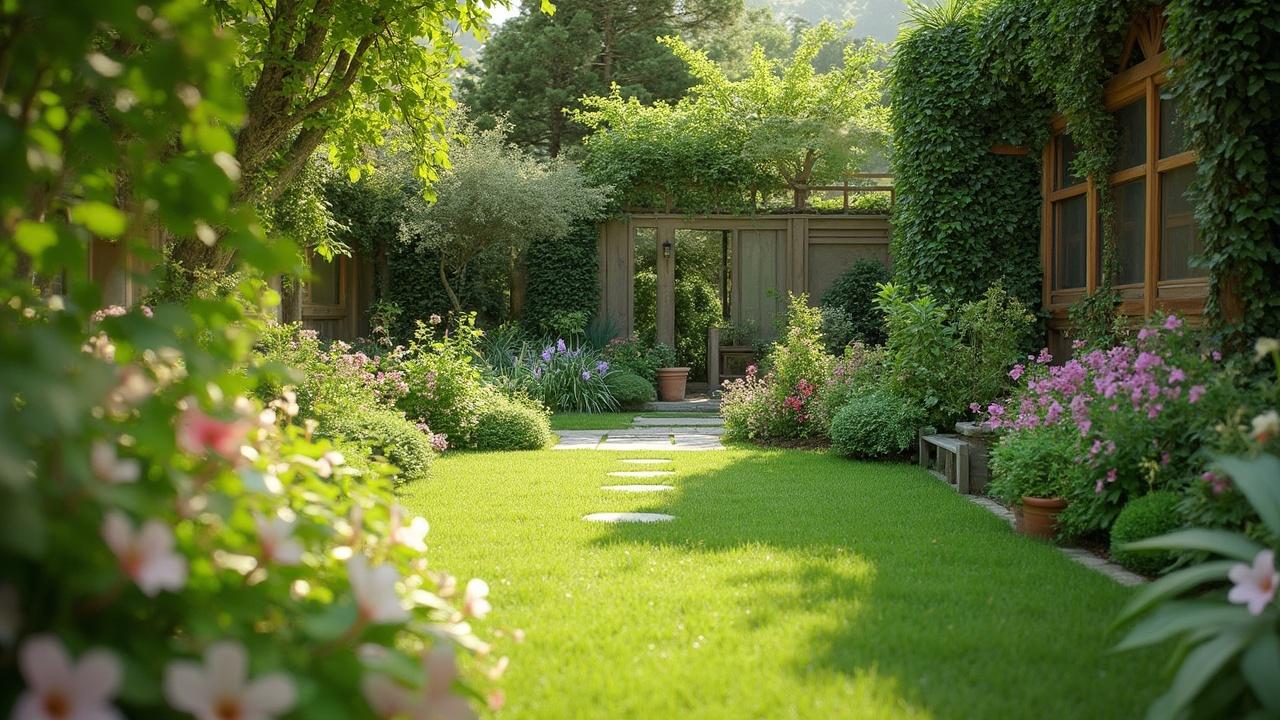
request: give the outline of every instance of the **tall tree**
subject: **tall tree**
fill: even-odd
[[[379,143],[394,122],[412,129],[410,141],[417,155],[419,175],[430,184],[447,161],[446,111],[452,106],[450,74],[462,62],[455,32],[484,33],[488,7],[498,0],[419,1],[408,0],[207,0],[221,25],[239,38],[241,51],[232,70],[245,92],[246,115],[235,136],[235,159],[241,179],[237,199],[266,203],[276,201],[303,171],[314,152],[324,144],[332,161],[355,177],[372,169],[365,150]],[[233,253],[211,232],[177,241],[171,257],[186,268],[225,269]]]
[[[537,148],[554,157],[581,138],[584,130],[567,122],[564,112],[584,96],[605,94],[616,83],[624,94],[647,100],[679,98],[692,83],[682,64],[656,42],[657,36],[705,31],[732,22],[742,10],[742,0],[563,0],[553,17],[528,8],[504,25],[484,47],[478,66],[461,84],[466,104],[486,123],[505,115],[512,127],[512,140],[522,146]]]

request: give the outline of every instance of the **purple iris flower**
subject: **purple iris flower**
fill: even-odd
[[[544,362],[550,362],[552,355],[552,349],[549,345],[541,354],[541,357]]]
[[[585,381],[590,380],[591,376],[591,375],[590,371],[583,371],[582,374],[582,379]]]
[[[605,361],[599,361],[596,367],[597,373],[602,375],[607,372],[609,368],[609,364]]]
[[[566,352],[567,347],[563,339],[564,338],[558,338],[556,344],[556,352],[561,353]]]

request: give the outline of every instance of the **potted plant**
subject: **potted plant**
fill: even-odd
[[[1058,517],[1067,506],[1066,496],[1070,478],[1077,465],[1074,459],[1074,442],[1069,429],[1049,426],[1007,432],[991,450],[990,462],[992,474],[989,491],[995,497],[1013,508],[1016,529],[1020,534],[1053,541],[1058,529]]]
[[[676,358],[674,349],[667,345],[660,343],[654,346],[653,357],[657,360],[658,368],[656,372],[659,399],[663,401],[679,401],[684,399],[690,367],[675,367]]]

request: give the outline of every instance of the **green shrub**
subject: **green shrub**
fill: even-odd
[[[458,319],[453,330],[436,337],[437,326],[419,323],[415,339],[410,345],[401,364],[409,391],[399,400],[398,405],[413,421],[427,424],[433,432],[445,435],[452,446],[468,446],[478,413],[487,400],[499,393],[483,383],[481,369],[476,360],[475,344],[481,334],[474,326],[474,313]]]
[[[384,458],[399,470],[394,479],[397,484],[425,479],[436,454],[429,432],[422,430],[397,411],[375,408],[369,408],[353,412],[340,413],[319,418],[318,435],[353,444],[365,449],[372,456]]]
[[[1111,556],[1114,561],[1135,572],[1153,576],[1173,562],[1175,558],[1172,552],[1166,550],[1128,551],[1121,549],[1124,544],[1159,536],[1176,530],[1183,526],[1182,516],[1179,512],[1180,495],[1169,491],[1156,491],[1132,500],[1121,511],[1111,529]]]
[[[580,223],[565,236],[532,243],[526,252],[527,278],[527,302],[525,306],[523,320],[527,328],[536,333],[573,334],[570,325],[582,325],[576,330],[580,331],[596,313],[599,302],[597,255],[598,231],[594,223]]]
[[[870,347],[858,342],[844,348],[843,355],[836,358],[826,381],[819,390],[820,407],[828,425],[838,411],[855,398],[866,395],[883,388],[886,363],[886,355],[883,347]]]
[[[1072,426],[1043,426],[1007,432],[990,451],[992,478],[989,488],[990,494],[1008,504],[1018,504],[1023,496],[1050,498],[1063,496],[1073,484],[1080,466],[1077,461],[1078,435]]]
[[[899,455],[914,445],[920,422],[919,413],[903,400],[885,392],[873,392],[853,399],[836,413],[831,423],[830,433],[833,451],[843,456],[854,458],[875,458]]]
[[[673,366],[675,362],[675,353],[673,348],[664,344],[648,344],[634,335],[630,338],[615,338],[608,342],[603,351],[604,359],[609,362],[612,369],[630,371],[651,383],[656,383],[656,371],[660,368]]]
[[[473,439],[474,448],[481,450],[535,450],[543,448],[550,442],[551,430],[547,414],[525,404],[504,397],[488,403],[480,410],[476,418]]]
[[[833,309],[830,320],[824,315],[824,331],[829,347],[835,352],[852,342],[859,341],[869,345],[883,344],[885,340],[884,313],[876,303],[878,285],[890,282],[890,273],[881,263],[864,260],[856,263],[832,283],[822,298],[822,307]]]
[[[605,377],[605,383],[609,388],[614,398],[622,408],[632,408],[654,400],[656,395],[654,385],[647,380],[634,373],[625,370],[608,373]]]

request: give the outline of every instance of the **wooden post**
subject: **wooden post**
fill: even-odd
[[[961,439],[957,453],[957,467],[956,471],[957,483],[957,490],[963,494],[969,494],[970,487],[969,470],[969,444]]]
[[[675,269],[675,257],[678,250],[675,246],[675,225],[669,221],[658,221],[656,233],[657,256],[656,261],[656,341],[675,347],[674,273]],[[663,248],[665,243],[671,243],[671,257],[666,257]]]
[[[713,392],[720,386],[720,359],[719,350],[720,346],[719,335],[719,328],[713,326],[708,328],[707,335],[707,379],[709,392]]]

